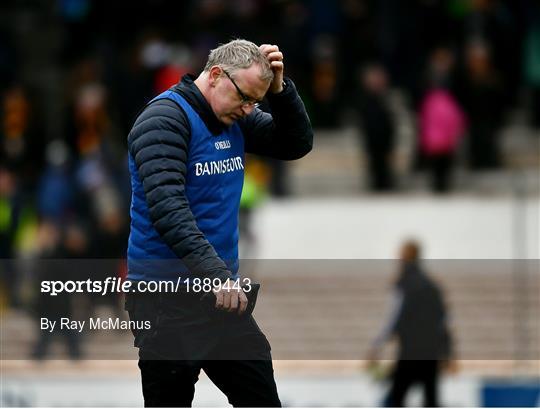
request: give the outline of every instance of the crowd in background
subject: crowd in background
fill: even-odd
[[[208,0],[196,1],[146,0],[128,3],[99,0],[45,0],[30,2],[2,1],[0,16],[0,89],[2,101],[0,116],[0,250],[4,290],[15,304],[17,280],[8,261],[22,254],[59,258],[123,258],[127,242],[130,188],[126,162],[126,136],[139,109],[156,94],[175,84],[184,73],[199,73],[211,48],[234,37],[279,45],[285,56],[286,72],[294,80],[304,100],[315,129],[340,129],[348,111],[358,117],[373,190],[391,190],[396,186],[389,159],[396,146],[396,119],[389,106],[389,89],[400,89],[407,97],[410,111],[417,115],[417,163],[433,171],[433,190],[443,192],[450,188],[448,174],[461,138],[467,133],[467,159],[471,169],[490,169],[502,166],[498,135],[509,109],[520,105],[528,114],[531,127],[540,128],[540,10],[538,2],[523,0]],[[272,164],[271,192],[286,195],[282,168]]]

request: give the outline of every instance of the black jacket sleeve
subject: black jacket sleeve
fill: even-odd
[[[245,152],[286,160],[292,160],[301,158],[311,151],[313,143],[313,133],[310,121],[304,105],[291,79],[285,78],[285,88],[280,94],[268,94],[267,97],[272,113],[267,113],[257,108],[249,115],[239,123],[245,138]]]
[[[128,137],[128,148],[137,166],[138,174],[144,189],[150,216],[153,225],[164,241],[195,275],[202,277],[218,278],[225,280],[232,276],[225,264],[219,257],[213,247],[199,230],[185,194],[185,183],[187,167],[187,159],[190,136],[190,126],[185,112],[173,101],[163,99],[150,104],[138,117]]]

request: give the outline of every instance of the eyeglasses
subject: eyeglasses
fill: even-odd
[[[241,98],[241,104],[244,106],[248,106],[257,107],[259,106],[261,101],[251,97],[249,97],[245,94],[241,90],[231,76],[227,71],[223,69],[223,71],[232,83],[236,89],[238,93]]]

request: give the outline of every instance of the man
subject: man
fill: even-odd
[[[411,386],[418,383],[422,385],[424,393],[424,407],[439,407],[437,386],[440,362],[448,363],[451,355],[451,338],[447,325],[446,310],[441,293],[438,287],[423,271],[419,264],[420,247],[415,241],[408,241],[403,244],[400,255],[401,263],[401,270],[396,285],[396,295],[392,315],[386,327],[375,341],[371,351],[368,356],[368,360],[372,363],[376,360],[383,344],[393,336],[397,337],[399,344],[398,360],[392,375],[392,384],[384,406],[391,407],[400,407],[404,406],[406,395]]]
[[[373,64],[366,67],[362,73],[362,94],[358,106],[361,119],[361,125],[365,140],[364,146],[368,155],[370,175],[370,186],[373,191],[387,191],[392,189],[394,185],[392,170],[392,155],[395,144],[395,122],[388,101],[388,79],[387,74],[383,67]]]
[[[292,81],[284,77],[283,55],[275,45],[257,45],[244,40],[234,40],[211,51],[205,68],[198,77],[184,76],[180,83],[152,100],[139,115],[128,137],[129,163],[132,183],[131,230],[128,247],[128,279],[136,282],[145,281],[182,280],[184,291],[177,294],[127,294],[126,307],[132,321],[149,320],[151,329],[133,330],[139,353],[145,406],[191,406],[195,385],[201,368],[227,396],[233,406],[270,407],[281,406],[274,381],[269,344],[251,316],[245,316],[248,300],[244,292],[233,286],[238,277],[238,212],[243,180],[244,151],[285,160],[299,159],[311,151],[313,135],[308,115]],[[202,307],[200,287],[195,287],[195,279],[211,280],[216,300],[214,308],[225,312],[216,318]],[[256,105],[266,97],[272,114],[262,112]]]

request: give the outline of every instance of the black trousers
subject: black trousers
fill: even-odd
[[[138,329],[134,330],[135,346],[139,348],[139,367],[141,371],[142,385],[145,407],[190,407],[194,396],[195,386],[201,370],[205,372],[215,385],[227,396],[229,403],[236,407],[281,407],[274,378],[270,346],[266,338],[252,317],[239,317],[234,314],[225,313],[220,316],[209,316],[204,310],[199,300],[201,294],[191,293],[180,294],[128,294],[126,298],[126,307],[132,321],[150,321],[150,328]]]
[[[424,403],[424,407],[439,407],[438,396],[438,375],[439,361],[431,360],[398,360],[392,378],[392,384],[388,395],[385,402],[385,407],[404,407],[406,396],[411,386],[419,384],[423,387]]]
[[[141,371],[145,407],[190,407],[194,398],[195,386],[202,368],[213,383],[227,396],[229,403],[235,407],[281,407],[274,380],[271,361],[223,361],[170,361],[141,359],[138,364]]]
[[[391,164],[389,157],[390,154],[386,152],[372,151],[369,154],[370,183],[372,191],[388,191],[394,188],[394,183]]]
[[[430,162],[432,174],[432,180],[431,182],[432,190],[437,193],[442,193],[446,192],[450,189],[451,185],[451,174],[453,162],[453,153],[444,154],[434,155],[430,158]]]

